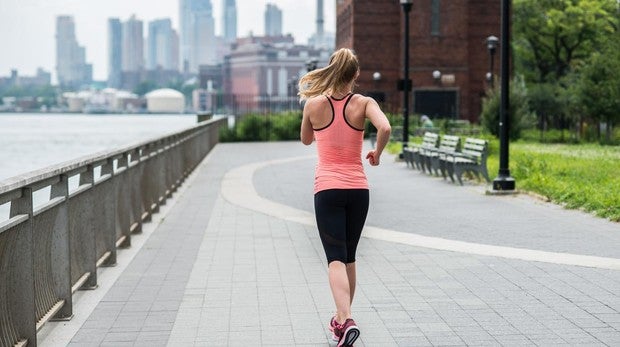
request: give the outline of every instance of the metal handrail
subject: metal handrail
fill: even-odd
[[[205,122],[177,132],[108,151],[103,151],[8,179],[0,182],[0,204],[10,203],[9,220],[0,220],[0,347],[20,345],[36,346],[38,330],[49,320],[67,320],[73,316],[72,294],[79,289],[92,289],[97,287],[97,267],[115,265],[117,248],[130,246],[132,234],[141,232],[143,223],[148,222],[150,218],[219,141],[219,129],[225,122],[224,118]],[[32,196],[34,191],[50,187],[49,201],[35,207]],[[70,192],[69,181],[72,177],[79,178],[78,188]],[[101,173],[95,178],[95,169]]]

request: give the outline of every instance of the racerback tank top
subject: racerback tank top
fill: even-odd
[[[345,108],[353,96],[353,93],[342,99],[337,99],[326,96],[332,110],[332,121],[326,126],[319,129],[314,129],[314,135],[317,146],[318,156],[318,162],[315,173],[314,193],[329,189],[368,189],[368,184],[362,163],[362,150],[364,130],[355,128],[345,119]]]

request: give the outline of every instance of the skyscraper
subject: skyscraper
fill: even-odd
[[[79,45],[76,39],[75,30],[75,24],[72,16],[58,16],[56,26],[56,63],[58,83],[61,87],[74,89],[79,87],[84,84],[88,84],[92,82],[92,65],[86,64],[86,55],[85,48]]]
[[[215,30],[215,26],[211,3],[209,0],[201,0],[197,2],[193,13],[194,17],[194,34],[194,53],[191,67],[191,71],[197,73],[199,70],[199,65],[208,64],[215,64],[216,51]]]
[[[180,0],[180,61],[183,71],[194,73],[198,73],[198,66],[202,64],[214,64],[216,59],[214,20],[212,10],[212,6],[210,0]]]
[[[149,22],[149,26],[147,52],[147,69],[153,70],[160,67],[165,70],[178,70],[178,51],[177,34],[172,28],[170,19],[166,18]]]
[[[144,56],[143,49],[144,45],[143,28],[143,21],[136,19],[134,14],[130,19],[122,24],[122,71],[141,71],[144,67]]]
[[[192,4],[193,0],[179,0],[179,36],[180,70],[186,73],[189,69],[189,63],[192,50],[191,49],[193,40],[192,19]]]
[[[122,81],[122,26],[121,21],[117,18],[110,18],[108,21],[108,87],[120,88]]]
[[[223,16],[222,35],[225,41],[229,43],[235,41],[237,37],[237,19],[236,0],[223,0]]]
[[[274,4],[267,3],[264,17],[265,21],[265,36],[282,36],[282,11]]]

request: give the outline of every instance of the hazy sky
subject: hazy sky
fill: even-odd
[[[126,21],[134,12],[137,17],[145,22],[145,36],[147,31],[146,22],[158,18],[171,18],[174,26],[178,31],[178,0],[0,0],[0,76],[8,76],[12,68],[18,69],[21,75],[34,75],[38,66],[55,74],[55,18],[59,15],[73,15],[76,25],[76,36],[80,45],[86,46],[87,62],[93,64],[94,78],[98,80],[107,79],[107,18],[118,17]],[[308,38],[315,32],[316,10],[316,0],[237,0],[238,36],[246,36],[251,31],[256,35],[262,35],[264,31],[264,11],[267,3],[274,3],[283,10],[283,32],[292,34],[298,43],[306,44]],[[325,31],[335,32],[335,0],[324,0]],[[222,0],[211,0],[213,7],[217,35],[221,32]]]

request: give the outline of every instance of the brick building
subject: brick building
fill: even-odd
[[[488,71],[490,60],[486,45],[486,38],[491,35],[500,36],[500,2],[495,0],[415,0],[410,15],[410,75],[413,85],[411,110],[417,114],[427,114],[434,118],[445,117],[478,121],[481,108],[481,98],[487,85],[485,76]],[[397,91],[397,81],[403,78],[403,35],[404,21],[402,8],[398,0],[337,0],[337,29],[336,46],[354,49],[360,61],[361,71],[357,91],[362,93],[384,95],[386,110],[396,112],[402,111],[402,92]],[[499,56],[496,52],[494,74],[499,72]]]

